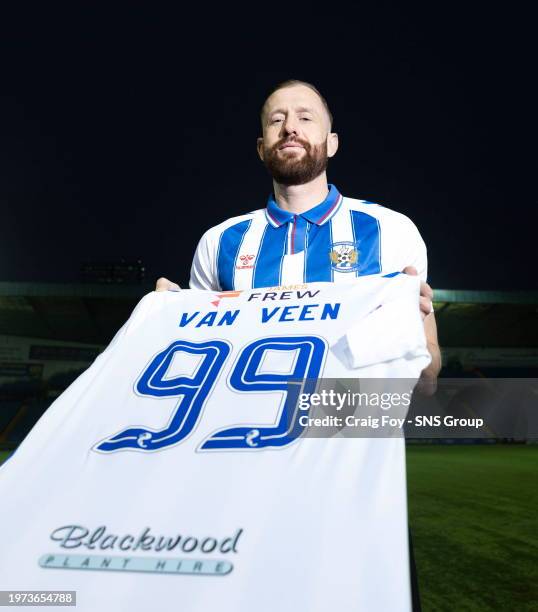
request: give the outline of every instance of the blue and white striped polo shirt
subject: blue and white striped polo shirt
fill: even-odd
[[[390,273],[403,270],[408,265],[414,266],[424,281],[427,275],[427,256],[425,244],[413,222],[404,215],[377,204],[342,196],[334,185],[329,185],[329,192],[325,200],[302,214],[295,214],[281,209],[271,194],[266,208],[257,210],[229,219],[210,229],[203,235],[198,245],[191,269],[190,288],[225,291],[315,282],[347,282],[359,276]]]

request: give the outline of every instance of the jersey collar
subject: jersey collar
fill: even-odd
[[[330,220],[340,207],[343,198],[334,185],[329,184],[329,193],[323,202],[304,212],[300,215],[308,221],[318,225],[322,225]],[[274,227],[279,227],[285,223],[292,221],[295,215],[292,213],[284,210],[278,206],[273,193],[269,197],[267,207],[265,212],[268,222]]]

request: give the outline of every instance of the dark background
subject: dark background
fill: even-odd
[[[377,12],[341,13],[328,4],[317,19],[307,19],[314,9],[308,4],[293,13],[284,5],[258,5],[249,16],[229,4],[216,10],[205,4],[199,14],[153,9],[134,3],[116,12],[82,2],[62,7],[25,7],[0,19],[1,82],[0,93],[0,280],[77,282],[82,261],[141,257],[146,265],[149,282],[162,275],[186,285],[195,245],[204,230],[231,216],[264,206],[272,184],[254,149],[259,129],[258,111],[268,89],[283,79],[296,78],[314,82],[329,101],[341,145],[329,168],[329,178],[344,195],[376,201],[406,214],[417,224],[429,249],[429,281],[434,288],[469,289],[537,289],[534,271],[536,258],[536,147],[533,133],[536,50],[529,16],[505,9],[494,14],[490,7],[439,6],[427,9],[380,6]]]

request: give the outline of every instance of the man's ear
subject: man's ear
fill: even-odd
[[[257,151],[259,156],[262,161],[264,161],[263,150],[263,137],[258,137],[257,140]]]
[[[327,155],[329,158],[334,156],[338,149],[339,144],[338,133],[330,132],[327,137]]]

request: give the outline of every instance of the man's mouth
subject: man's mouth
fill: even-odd
[[[289,143],[285,143],[279,147],[279,150],[290,148],[304,149],[304,148],[300,143],[296,142],[287,142]]]

